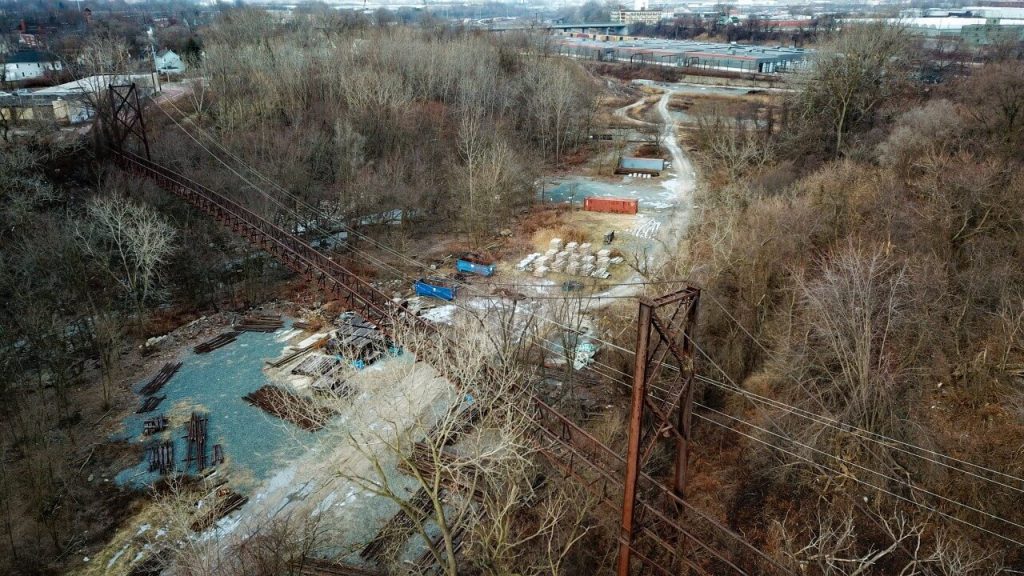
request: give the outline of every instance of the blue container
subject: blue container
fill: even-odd
[[[438,280],[428,279],[420,279],[413,284],[416,295],[433,297],[444,300],[449,301],[454,299],[457,289],[453,286],[444,286]]]
[[[459,259],[456,263],[457,270],[461,272],[470,273],[488,277],[494,274],[495,267],[492,265],[477,264],[466,260]]]

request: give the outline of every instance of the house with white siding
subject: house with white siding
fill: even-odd
[[[185,72],[186,66],[182,59],[177,54],[170,50],[165,49],[157,53],[154,57],[157,72],[167,74],[179,74]]]
[[[62,67],[60,60],[56,56],[42,51],[32,50],[23,50],[8,54],[4,59],[4,81],[15,82],[42,78],[48,74],[60,71]]]

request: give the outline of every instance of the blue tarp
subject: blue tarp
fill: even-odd
[[[489,265],[479,264],[460,259],[456,263],[457,270],[461,272],[471,273],[484,276],[492,276],[494,272],[494,265]]]

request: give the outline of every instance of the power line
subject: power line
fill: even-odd
[[[1024,543],[998,533],[936,509],[918,503],[906,497],[862,480],[854,476],[846,474],[827,466],[813,461],[805,457],[777,446],[757,437],[735,429],[695,411],[694,416],[713,425],[719,426],[752,440],[801,460],[829,471],[838,476],[845,476],[858,483],[889,495],[896,498],[964,525],[978,530],[1011,543],[1024,547]]]
[[[741,388],[730,378],[733,387],[731,390],[745,396],[753,398],[791,414],[815,421],[840,431],[850,433],[875,442],[884,441],[895,445],[890,447],[902,453],[919,458],[955,471],[1022,493],[1024,489],[1006,484],[933,458],[906,449],[901,446],[921,451],[929,455],[948,460],[979,470],[1019,482],[1024,483],[1024,479],[996,470],[922,447],[822,415],[769,398],[757,394]],[[710,298],[736,325],[768,355],[774,355],[741,325],[715,297],[709,293]],[[724,375],[729,376],[701,349],[702,354]],[[789,378],[799,383],[795,377],[789,374]]]

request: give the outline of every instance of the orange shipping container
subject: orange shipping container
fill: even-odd
[[[636,214],[638,211],[638,201],[635,199],[613,198],[593,197],[587,197],[584,201],[584,209],[588,211],[627,214]]]

